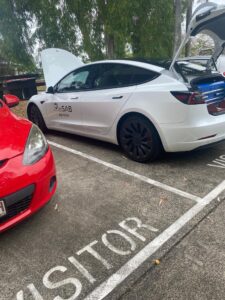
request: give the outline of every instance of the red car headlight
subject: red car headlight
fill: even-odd
[[[35,125],[33,125],[30,131],[30,133],[26,144],[25,149],[23,160],[23,164],[26,165],[31,165],[35,163],[41,159],[44,156],[48,149],[48,145],[47,141],[45,137],[39,128]]]

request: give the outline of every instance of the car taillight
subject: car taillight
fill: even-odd
[[[224,114],[225,112],[225,100],[221,101],[223,102],[209,104],[207,107],[208,109],[209,114],[213,115],[217,115]]]
[[[170,93],[176,98],[176,99],[185,104],[190,105],[204,104],[205,102],[205,101],[200,93],[196,92],[184,92],[174,91]]]

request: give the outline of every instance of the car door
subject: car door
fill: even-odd
[[[64,131],[73,132],[81,132],[83,124],[83,119],[81,111],[82,93],[84,90],[88,89],[87,81],[89,77],[90,73],[90,68],[87,66],[78,69],[70,73],[63,78],[54,88],[54,93],[49,97],[45,104],[46,105],[47,121],[47,125],[49,128],[56,129]]]
[[[87,134],[96,134],[103,135],[107,133],[112,126],[118,114],[127,101],[135,90],[137,85],[132,85],[132,79],[133,75],[132,70],[132,66],[124,64],[112,63],[100,63],[94,65],[96,70],[92,70],[93,77],[92,78],[92,89],[83,93],[81,107],[82,107],[84,130]]]

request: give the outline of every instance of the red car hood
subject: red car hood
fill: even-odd
[[[0,100],[0,161],[12,158],[23,153],[25,148],[26,143],[32,124],[27,120],[16,117],[9,109],[5,104],[1,108],[2,103]]]

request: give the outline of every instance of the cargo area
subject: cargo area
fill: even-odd
[[[194,92],[198,92],[201,96],[202,100],[207,104],[208,113],[214,116],[220,115],[225,113],[225,79],[223,76],[217,75],[211,75],[213,76],[208,76],[201,78],[197,78],[191,81],[191,86]]]

